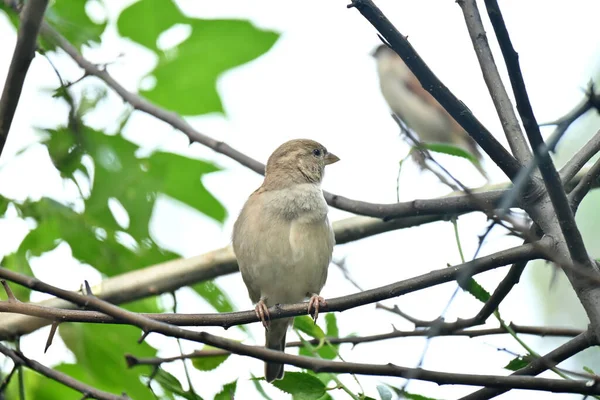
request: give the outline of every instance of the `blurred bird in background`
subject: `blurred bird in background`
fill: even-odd
[[[409,129],[415,132],[423,143],[439,143],[452,145],[467,151],[481,161],[482,155],[476,143],[468,134],[447,112],[422,85],[397,53],[386,45],[382,44],[376,48],[372,54],[376,61],[382,95],[393,113],[403,121]],[[487,180],[488,176],[479,163],[475,164],[479,171]]]
[[[294,318],[286,318],[270,321],[268,308],[278,304],[298,303],[309,297],[308,311],[317,319],[319,307],[325,305],[325,301],[319,294],[325,283],[335,241],[334,233],[327,217],[328,209],[321,187],[325,166],[336,162],[340,159],[314,140],[300,139],[286,142],[274,151],[268,160],[263,184],[249,197],[234,225],[232,243],[241,273],[251,299],[256,305],[255,311],[266,330],[266,348],[284,351],[287,329]],[[269,382],[284,377],[284,367],[281,363],[265,362],[265,379]]]

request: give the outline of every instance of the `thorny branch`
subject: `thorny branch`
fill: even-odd
[[[74,303],[109,315],[116,319],[123,320],[142,329],[146,337],[151,331],[169,336],[199,342],[230,351],[234,353],[264,360],[288,364],[318,372],[351,373],[355,374],[406,377],[435,382],[439,384],[458,384],[504,388],[516,388],[557,392],[570,392],[586,394],[600,394],[600,383],[594,382],[590,385],[589,380],[563,380],[515,376],[511,377],[450,373],[402,367],[391,364],[384,365],[330,361],[309,357],[292,355],[261,347],[244,345],[236,341],[206,333],[187,330],[171,325],[156,321],[121,308],[94,297],[89,291],[89,286],[86,285],[86,296],[63,290],[17,273],[10,273],[11,281],[31,287],[39,291],[57,296]],[[6,275],[6,271],[1,271]]]
[[[116,395],[102,391],[91,386],[83,383],[63,373],[51,368],[47,367],[36,361],[26,357],[21,353],[17,351],[0,344],[0,352],[13,361],[15,365],[26,367],[75,390],[83,394],[85,398],[91,398],[103,400],[130,400],[130,398],[125,395]]]
[[[539,255],[537,247],[533,244],[527,244],[476,259],[458,266],[444,268],[388,285],[354,294],[327,300],[327,305],[321,308],[322,312],[343,311],[360,306],[399,296],[449,281],[455,280],[466,272],[470,275],[481,273],[502,266],[523,260],[536,259]],[[234,325],[244,324],[260,321],[253,310],[240,312],[209,314],[163,314],[155,315],[155,321],[163,321],[167,320],[174,325],[185,326],[220,326],[227,328]],[[65,322],[70,321],[104,323],[118,323],[119,319],[109,318],[103,313],[95,313],[67,310],[57,310],[50,308],[45,308],[31,304],[0,302],[0,310],[4,311],[25,313],[39,317],[49,317],[54,322]],[[0,267],[0,278],[15,282],[34,290],[50,286],[34,278],[26,277],[13,271]],[[269,309],[271,319],[302,315],[308,314],[307,303],[274,306]],[[542,247],[549,244],[540,240]],[[66,298],[55,293],[49,293],[61,298]]]

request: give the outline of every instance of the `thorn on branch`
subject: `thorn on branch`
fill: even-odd
[[[84,283],[85,291],[84,295],[89,296],[94,296],[91,288],[88,281],[86,280],[84,280]]]
[[[48,349],[51,345],[53,341],[53,339],[56,333],[59,323],[57,322],[53,322],[51,326],[50,332],[45,345],[44,353],[46,353]]]
[[[134,356],[131,354],[125,354],[125,358],[126,362],[128,368],[131,368],[135,366],[139,363],[138,358]]]
[[[137,343],[139,344],[143,343],[147,336],[153,331],[150,330],[146,330],[148,331],[144,331],[142,336],[138,339]]]
[[[6,293],[8,298],[8,302],[11,303],[19,302],[19,301],[14,295],[8,284],[5,280],[2,280],[0,281]]]
[[[18,366],[16,362],[15,362],[13,367],[8,375],[4,378],[0,384],[0,394],[4,393],[5,388],[7,387],[10,382],[11,379],[15,372],[16,370],[17,372]]]

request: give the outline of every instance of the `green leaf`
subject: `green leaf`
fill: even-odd
[[[512,371],[516,371],[527,366],[529,363],[528,357],[518,356],[509,362],[504,368]]]
[[[48,378],[28,369],[22,369],[25,393],[24,399],[47,400],[53,400],[60,399],[62,400],[79,399],[83,396],[78,392],[54,380]],[[6,399],[20,399],[18,379],[17,375],[15,374],[6,388],[4,394]],[[63,364],[59,364],[54,368],[61,371]],[[119,391],[114,394],[120,394]]]
[[[381,400],[391,400],[392,398],[392,393],[386,386],[382,385],[378,385],[377,388]]]
[[[26,255],[24,251],[18,251],[4,257],[2,261],[2,266],[10,270],[29,276],[33,276],[33,273]],[[28,302],[30,297],[31,290],[21,285],[9,284],[13,293],[17,299],[23,302]],[[7,299],[6,293],[2,290],[0,290],[0,299],[3,300]]]
[[[0,195],[0,216],[3,216],[6,212],[8,208],[8,205],[12,203],[11,201],[3,196]]]
[[[217,311],[222,313],[235,311],[230,299],[224,291],[216,284],[214,280],[208,280],[192,286],[193,289],[202,297]],[[238,325],[239,328],[246,332],[248,331],[246,325]]]
[[[234,400],[235,396],[236,389],[237,383],[237,378],[236,380],[223,386],[223,387],[222,391],[217,394],[214,398],[214,400]]]
[[[210,371],[215,369],[223,363],[231,355],[229,353],[222,355],[208,356],[198,357],[192,358],[192,363],[195,368],[201,371]],[[216,350],[220,350],[210,346],[205,345],[201,350],[209,350],[207,351]]]
[[[265,380],[263,379],[265,378],[258,378],[251,374],[252,378],[250,379],[253,383],[258,393],[262,395],[262,397],[266,400],[272,400],[272,398],[265,393],[263,386],[262,388],[261,381]]]
[[[134,3],[122,11],[117,20],[117,27],[118,31],[121,36],[132,40],[154,51],[158,51],[157,44],[157,40],[161,33],[167,30],[177,23],[184,23],[186,18],[172,0],[142,0]]]
[[[453,145],[441,143],[422,143],[423,147],[431,151],[439,153],[446,154],[459,157],[464,158],[476,165],[479,165],[479,162],[475,156],[469,152],[459,147]]]
[[[310,336],[317,339],[321,339],[325,338],[325,334],[321,328],[313,322],[313,321],[308,315],[299,316],[294,318],[293,327]]]
[[[202,400],[202,398],[194,392],[188,390],[184,390],[181,384],[177,378],[163,369],[159,369],[153,379],[164,389],[166,393],[175,395],[179,396],[188,400]]]
[[[4,12],[13,26],[13,27],[18,28],[19,24],[19,17],[17,13],[10,7],[9,7],[7,3],[3,1],[0,1],[0,10],[4,11]]]
[[[45,19],[72,44],[80,50],[83,45],[88,45],[92,43],[100,44],[101,40],[101,36],[107,26],[106,22],[102,23],[96,23],[90,19],[85,10],[86,1],[58,0],[52,2],[45,14]],[[42,44],[45,49],[55,50],[55,45],[42,39]],[[102,4],[102,2],[97,3]]]
[[[72,178],[74,171],[80,171],[87,176],[87,171],[80,161],[84,154],[89,155],[94,161],[94,170],[93,185],[90,196],[85,201],[85,214],[91,224],[113,233],[119,230],[123,230],[134,238],[139,246],[150,238],[149,225],[157,195],[161,193],[185,204],[220,222],[224,221],[226,214],[224,207],[206,190],[201,180],[202,176],[220,170],[213,165],[201,160],[192,159],[172,153],[157,152],[146,158],[137,157],[138,146],[126,140],[119,134],[111,136],[82,125],[76,133],[65,127],[47,131],[48,137],[45,141],[53,161],[64,177]],[[118,200],[128,213],[128,226],[120,227],[108,206],[110,199]]]
[[[334,313],[328,313],[325,315],[326,329],[326,336],[329,337],[339,337],[339,332],[337,324],[336,317]]]
[[[114,393],[126,393],[132,398],[151,398],[151,394],[146,386],[142,383],[141,378],[151,373],[151,368],[143,366],[127,369],[123,355],[129,353],[133,353],[140,357],[155,357],[157,351],[144,342],[140,344],[136,343],[141,334],[139,328],[128,326],[92,324],[76,324],[69,323],[60,325],[59,332],[65,344],[74,355],[76,359],[76,364],[63,364],[57,369],[82,381],[97,388]]]
[[[590,374],[595,375],[596,375],[594,371],[591,368],[587,366],[583,366],[583,370]]]
[[[20,206],[21,216],[34,218],[39,225],[29,233],[21,244],[18,251],[20,263],[27,261],[25,255],[40,255],[55,248],[61,240],[69,244],[74,257],[80,261],[91,265],[106,275],[110,276],[175,258],[176,254],[162,250],[153,242],[148,242],[134,249],[128,248],[117,240],[114,232],[101,225],[88,213],[79,214],[67,206],[50,199],[44,198],[36,202],[27,202]],[[100,228],[107,232],[106,237],[102,238],[97,234]]]
[[[488,301],[491,296],[489,292],[484,288],[473,278],[469,278],[466,282],[462,282],[459,278],[458,282],[462,289],[466,291],[480,301],[484,303]]]
[[[292,395],[295,400],[314,400],[318,399],[326,393],[326,387],[319,379],[307,373],[295,372],[287,372],[282,380],[277,380],[272,383],[274,386],[283,391]]]
[[[217,79],[226,71],[252,61],[269,50],[280,36],[276,33],[255,28],[250,22],[241,20],[214,20],[188,19],[187,24],[192,28],[190,36],[167,54],[159,53],[159,61],[157,67],[149,74],[157,80],[155,86],[148,90],[141,90],[140,93],[158,105],[183,115],[198,115],[214,112],[225,113],[217,89]]]
[[[58,129],[56,130],[45,130],[47,137],[41,141],[46,145],[51,159],[54,165],[60,173],[62,178],[70,179],[77,183],[74,179],[74,174],[77,170],[89,178],[88,170],[82,165],[82,157],[84,153],[80,136],[82,136],[65,129]]]

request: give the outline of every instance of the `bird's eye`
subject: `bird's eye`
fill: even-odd
[[[321,150],[319,149],[314,149],[313,152],[312,152],[314,156],[319,157],[321,154]]]

